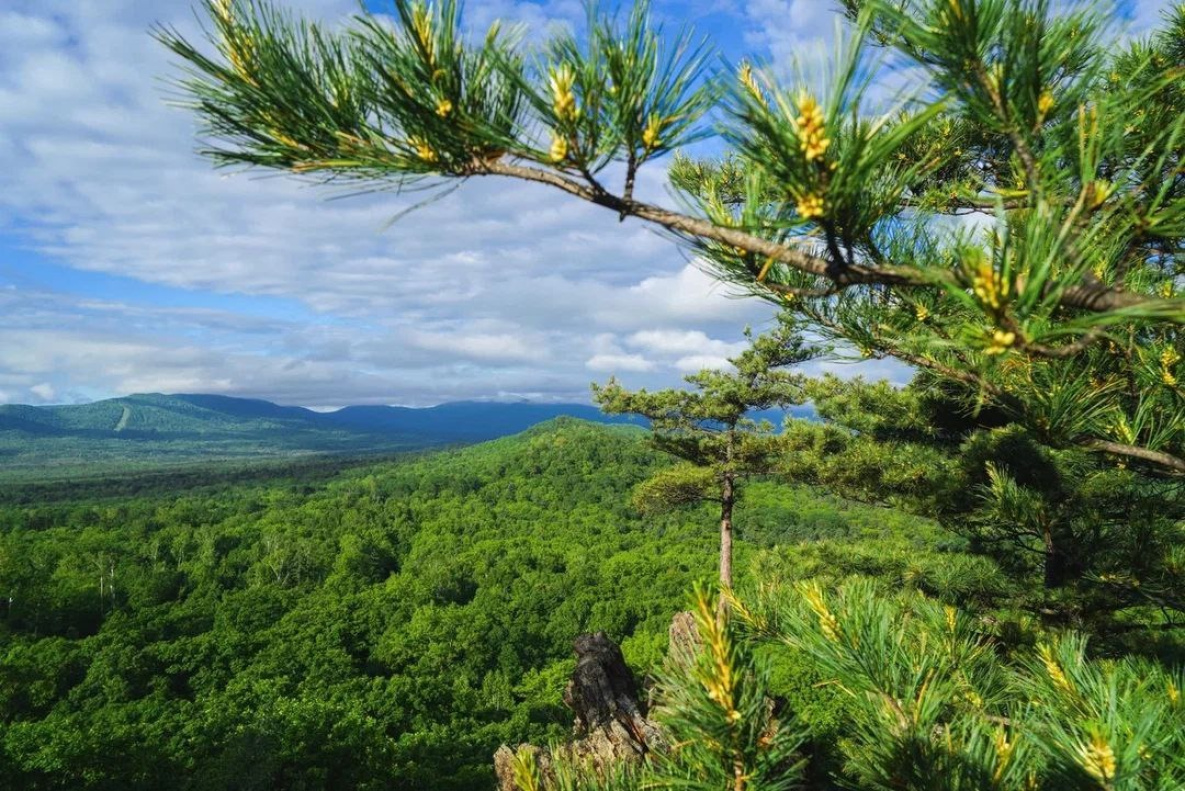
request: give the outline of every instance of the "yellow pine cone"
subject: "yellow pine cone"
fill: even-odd
[[[549,154],[552,161],[558,163],[563,162],[567,157],[569,149],[567,140],[562,136],[554,134]]]
[[[649,118],[647,125],[643,132],[642,139],[643,144],[648,150],[656,148],[660,141],[660,132],[664,122],[656,115],[652,114]]]
[[[437,162],[438,156],[436,153],[424,139],[417,137],[412,137],[407,141],[415,150],[417,157],[423,161],[428,162]]]
[[[815,194],[802,196],[797,202],[796,210],[800,217],[808,220],[824,216],[825,204],[823,197]]]
[[[1102,782],[1107,783],[1115,776],[1117,766],[1114,751],[1102,735],[1095,734],[1088,743],[1080,746],[1078,751],[1080,764],[1085,771],[1093,777]]]
[[[993,333],[986,349],[985,353],[989,355],[1000,355],[1005,353],[1015,344],[1016,336],[1014,332],[996,329]]]
[[[808,162],[822,158],[831,143],[830,139],[825,136],[825,117],[822,109],[811,94],[804,92],[799,97],[798,104],[800,115],[795,119],[794,124],[800,141],[800,145],[805,157]]]
[[[550,78],[550,83],[553,99],[553,109],[557,117],[563,120],[573,120],[576,116],[576,98],[574,94],[575,73],[569,65],[563,64],[557,69],[553,69]]]
[[[1039,655],[1051,679],[1058,688],[1066,692],[1074,691],[1072,685],[1054,656],[1052,648],[1046,644],[1040,644],[1038,648]]]
[[[1043,120],[1056,103],[1051,91],[1047,89],[1041,95],[1038,101],[1038,113],[1039,119]]]
[[[1172,370],[1173,366],[1181,359],[1179,353],[1171,347],[1166,347],[1160,355],[1161,371],[1161,376],[1163,383],[1169,386],[1176,386],[1177,380]]]
[[[994,310],[1000,309],[1009,293],[1009,285],[995,269],[990,262],[984,261],[979,266],[976,273],[972,279],[972,290],[980,302]]]

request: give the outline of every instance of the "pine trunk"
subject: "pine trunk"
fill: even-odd
[[[735,498],[734,483],[732,475],[725,475],[722,487],[720,537],[721,541],[720,568],[720,580],[723,587],[732,588],[732,545],[733,541],[732,520],[733,507]]]

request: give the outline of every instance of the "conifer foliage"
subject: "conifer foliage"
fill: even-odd
[[[1119,655],[1124,646],[1093,617],[1107,612],[1106,629],[1147,635],[1179,629],[1185,427],[1185,4],[1170,12],[1161,31],[1141,41],[1125,40],[1105,4],[1020,0],[841,0],[850,23],[827,80],[790,83],[747,61],[717,68],[709,44],[655,29],[643,2],[621,17],[590,11],[587,32],[557,35],[532,52],[521,32],[495,25],[483,36],[465,32],[459,3],[395,0],[392,23],[365,15],[336,32],[297,20],[263,0],[205,0],[212,51],[165,29],[157,35],[184,63],[179,99],[203,121],[207,155],[220,165],[260,167],[363,189],[493,178],[535,183],[670,233],[717,277],[789,311],[782,328],[733,361],[738,373],[707,372],[688,378],[696,392],[630,393],[615,382],[594,390],[603,407],[650,416],[660,446],[687,461],[639,490],[642,503],[719,500],[726,609],[699,602],[704,653],[694,671],[661,687],[675,751],[626,777],[568,776],[566,787],[780,789],[816,775],[812,721],[763,705],[768,680],[756,650],[807,664],[843,695],[842,723],[828,734],[840,763],[818,787],[952,791],[967,789],[1178,789],[1185,785],[1185,708],[1181,670],[1145,659],[1094,659],[1088,648]],[[809,581],[731,595],[731,506],[739,478],[766,470],[777,445],[781,471],[843,492],[937,516],[1022,579],[1037,566],[1043,581],[1015,614],[962,612],[918,593],[894,593],[857,578],[830,592]],[[799,327],[844,355],[902,360],[921,372],[909,390],[802,379],[774,368],[809,358]],[[639,170],[711,133],[723,136],[729,152],[715,161],[675,155],[668,171],[682,208],[654,205],[633,196]],[[800,402],[809,395],[831,425],[791,428],[782,439],[743,418],[749,408]],[[885,79],[905,66],[921,88],[886,100]],[[1065,627],[1104,633],[1094,645]]]
[[[711,271],[753,293],[789,306],[823,334],[868,357],[893,356],[963,385],[1057,447],[1081,447],[1170,475],[1185,476],[1185,401],[1179,384],[1185,300],[1180,296],[1185,193],[1180,154],[1185,135],[1181,50],[1185,13],[1178,10],[1160,36],[1117,47],[1117,32],[1101,5],[1064,6],[1043,0],[845,0],[852,28],[826,85],[787,85],[745,62],[731,74],[711,73],[710,49],[687,33],[662,34],[641,3],[624,19],[592,11],[585,35],[560,34],[530,54],[518,32],[495,25],[483,36],[466,35],[456,0],[433,4],[396,0],[393,26],[365,14],[341,32],[297,20],[263,0],[206,0],[213,54],[166,29],[157,34],[185,63],[179,98],[204,122],[207,155],[219,164],[264,167],[365,188],[490,177],[534,182],[661,228],[682,239]],[[682,212],[637,200],[632,192],[638,171],[671,151],[720,130],[732,148],[725,161],[676,160],[670,175],[687,203]],[[875,78],[903,63],[925,78],[926,89],[886,106]]]
[[[742,600],[732,597],[723,617],[702,594],[695,604],[702,644],[696,665],[665,675],[659,689],[666,702],[658,716],[673,737],[674,748],[643,766],[608,775],[572,768],[560,788],[589,790],[678,788],[729,791],[779,791],[790,788],[944,791],[1135,791],[1174,791],[1185,781],[1185,703],[1181,696],[1183,675],[1139,659],[1107,662],[1089,659],[1084,640],[1070,635],[1011,650],[969,615],[915,593],[893,595],[868,580],[853,580],[830,593],[810,581],[792,588],[767,589]],[[801,655],[841,694],[845,721],[837,773],[818,784],[806,785],[809,764],[820,759],[806,739],[813,727],[788,710],[774,714],[768,660],[779,653]],[[538,778],[525,766],[520,789],[539,791]]]

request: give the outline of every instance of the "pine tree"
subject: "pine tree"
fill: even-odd
[[[818,352],[805,343],[788,321],[767,334],[751,339],[751,347],[729,361],[735,370],[705,370],[684,378],[694,390],[628,391],[612,378],[605,386],[593,385],[594,400],[609,414],[637,414],[649,419],[656,447],[682,460],[683,464],[661,471],[638,488],[634,501],[645,510],[706,501],[720,504],[720,584],[732,587],[733,510],[744,478],[773,473],[782,443],[770,422],[749,418],[751,412],[800,404],[804,402],[803,375],[781,369],[815,358]]]
[[[1157,477],[1146,467],[1117,465],[1080,448],[1052,448],[996,408],[974,410],[965,391],[923,371],[906,388],[828,376],[807,382],[805,388],[821,422],[791,424],[786,434],[780,472],[799,483],[819,486],[852,499],[887,504],[934,519],[970,540],[970,548],[994,558],[1006,572],[1021,582],[1018,604],[1052,623],[1069,623],[1098,635],[1131,629],[1133,616],[1138,623],[1176,623],[1185,611],[1185,569],[1180,528],[1185,510],[1179,479]]]
[[[792,309],[823,337],[866,357],[895,357],[963,387],[974,401],[1001,409],[1051,447],[1078,447],[1164,475],[1185,476],[1185,398],[1178,380],[1184,355],[1181,240],[1185,237],[1185,182],[1180,157],[1185,133],[1185,10],[1178,8],[1159,37],[1122,46],[1105,9],[1084,5],[1060,12],[1047,0],[844,0],[852,24],[827,85],[786,84],[743,61],[731,75],[713,71],[712,49],[686,32],[662,36],[640,2],[625,19],[592,12],[587,34],[557,33],[531,58],[519,34],[496,25],[482,38],[463,34],[459,3],[396,0],[394,24],[363,14],[342,32],[297,20],[262,0],[205,0],[213,53],[166,29],[157,35],[186,64],[180,98],[204,123],[206,154],[219,164],[261,167],[362,188],[491,177],[536,183],[677,235],[719,277]],[[680,211],[637,200],[633,190],[639,169],[722,128],[732,153],[719,162],[676,159],[670,172],[687,205]],[[877,87],[878,65],[913,64],[928,90],[887,101]],[[983,221],[970,226],[951,221],[971,214]]]
[[[534,183],[672,234],[715,276],[785,308],[838,354],[900,360],[924,372],[917,385],[942,395],[950,422],[917,422],[912,393],[879,401],[902,409],[887,421],[849,406],[870,402],[861,387],[829,394],[844,424],[790,437],[814,448],[824,482],[917,501],[968,519],[984,541],[1038,536],[1046,584],[1055,589],[1081,574],[1155,608],[1165,607],[1137,576],[1084,562],[1083,538],[1123,534],[1129,561],[1158,556],[1159,593],[1172,593],[1181,569],[1180,534],[1143,543],[1141,519],[1167,497],[1176,511],[1185,474],[1185,166],[1185,4],[1170,13],[1160,34],[1125,43],[1104,6],[1035,0],[842,0],[851,22],[826,82],[785,82],[746,61],[715,71],[712,49],[686,32],[664,37],[651,25],[644,2],[623,19],[593,12],[585,35],[558,33],[533,54],[518,33],[495,25],[483,38],[463,34],[458,3],[396,0],[393,24],[365,14],[341,32],[296,20],[262,0],[205,0],[213,53],[166,29],[157,35],[186,64],[180,98],[203,122],[207,156],[220,165],[257,167],[363,188],[495,178]],[[1185,780],[1180,672],[1133,660],[1104,663],[1088,660],[1082,639],[1062,635],[1009,651],[985,623],[920,597],[894,598],[859,582],[831,594],[815,586],[767,591],[732,603],[750,638],[807,656],[852,700],[839,740],[844,787],[928,789],[1178,789]],[[719,779],[721,693],[716,683],[734,667],[722,660],[715,671],[667,690],[688,762],[656,765],[626,787],[707,786]],[[669,174],[683,201],[679,210],[638,200],[633,191],[640,169],[721,130],[729,152],[718,160],[673,159]],[[1002,440],[1015,437],[1070,484],[1057,488],[1023,476]],[[692,452],[702,439],[678,422],[691,394],[637,404],[671,415],[672,436]],[[880,76],[904,63],[923,79],[924,89],[887,98]],[[777,788],[799,777],[798,768],[750,776],[739,763],[733,789]],[[756,736],[755,748],[765,735],[756,709],[738,713],[731,733]],[[703,473],[659,488],[666,496],[702,494]],[[978,466],[952,475],[965,447]],[[602,398],[641,398],[611,384]],[[1106,500],[1111,484],[1121,483],[1123,498]]]

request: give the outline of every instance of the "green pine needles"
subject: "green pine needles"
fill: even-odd
[[[800,585],[795,592],[767,590],[733,609],[758,641],[774,641],[782,651],[803,653],[845,695],[850,723],[840,744],[843,773],[857,789],[1172,789],[1185,782],[1185,710],[1180,700],[1181,675],[1144,661],[1090,661],[1082,638],[1067,636],[1009,650],[992,636],[990,626],[920,594],[891,595],[867,582],[853,581],[828,594],[812,582]]]
[[[791,788],[851,788],[866,791],[951,791],[1176,790],[1185,782],[1185,676],[1141,660],[1105,661],[1088,659],[1085,641],[1072,635],[1012,648],[991,634],[991,627],[959,610],[916,593],[894,595],[866,580],[853,579],[827,594],[816,583],[757,591],[743,600],[731,596],[727,616],[704,594],[695,599],[695,614],[702,646],[690,668],[673,661],[658,683],[662,704],[656,716],[671,736],[672,750],[610,776],[562,769],[558,788],[596,790],[674,788],[721,791],[778,791]],[[769,665],[792,657],[808,663],[824,680],[816,686],[840,692],[843,723],[827,742],[817,741],[816,725],[790,711],[775,711]],[[839,752],[832,777],[811,784],[812,763],[827,759],[831,751]],[[524,791],[545,789],[533,767],[524,759],[518,786]]]

